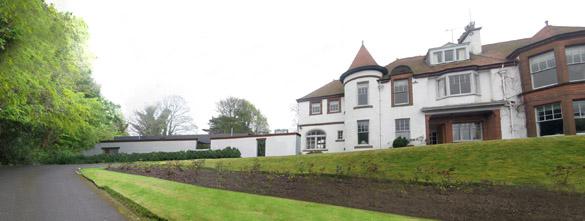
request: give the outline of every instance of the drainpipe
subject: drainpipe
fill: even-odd
[[[377,81],[378,83],[379,94],[378,99],[379,103],[378,107],[379,119],[379,147],[381,150],[382,146],[382,125],[381,127],[382,123],[381,117],[382,109],[381,102],[382,90],[384,86],[383,85],[380,80]]]
[[[506,106],[508,107],[509,111],[510,129],[510,133],[513,138],[514,136],[514,122],[512,114],[513,106],[512,108],[513,104],[509,101],[509,98],[506,93],[505,78],[509,76],[505,75],[507,74],[507,70],[504,70],[504,64],[502,64],[501,68],[497,72],[500,77],[503,96],[505,103],[506,101]]]

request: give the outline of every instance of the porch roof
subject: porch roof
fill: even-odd
[[[486,102],[477,103],[463,104],[452,105],[448,105],[432,107],[425,107],[421,109],[422,112],[430,114],[439,114],[458,113],[462,113],[476,111],[481,111],[493,109],[495,107],[504,106],[507,102],[503,100],[498,101]]]

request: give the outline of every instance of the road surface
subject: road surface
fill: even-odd
[[[125,220],[124,216],[119,213],[111,202],[90,183],[75,173],[76,169],[80,167],[89,167],[93,165],[45,165],[43,166],[28,166],[0,167],[0,220],[31,221],[41,220],[46,221],[94,221],[110,221]]]

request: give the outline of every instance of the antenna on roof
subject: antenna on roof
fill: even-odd
[[[545,26],[549,26],[549,21],[547,20],[545,20]]]
[[[361,41],[362,47],[364,44],[364,40]]]
[[[473,20],[472,17],[472,13],[471,8],[468,9],[469,19],[470,24]]]
[[[453,28],[449,29],[444,30],[446,31],[450,31],[451,33],[451,41],[449,42],[453,43],[454,41],[454,34],[453,34],[455,29]]]

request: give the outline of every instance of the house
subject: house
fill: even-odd
[[[122,136],[116,137],[112,140],[107,140],[101,141],[92,148],[84,152],[83,155],[88,156],[100,154],[132,153],[166,152],[174,152],[192,150],[202,150],[197,148],[200,146],[208,146],[210,143],[209,135],[175,135],[171,136]],[[204,149],[209,149],[208,147]]]
[[[242,157],[253,157],[276,156],[297,155],[301,153],[300,144],[300,139],[301,135],[297,133],[285,133],[281,131],[280,133],[268,134],[253,134],[229,136],[213,136],[210,138],[211,142],[211,150],[222,149],[228,147],[237,148],[240,152]]]
[[[346,72],[341,73],[340,77],[297,100],[299,112],[298,130],[301,135],[301,148],[303,152],[317,151],[336,152],[384,148],[391,147],[394,139],[400,136],[408,138],[411,146],[481,140],[507,139],[565,134],[570,135],[585,133],[585,27],[545,26],[532,37],[484,45],[481,41],[481,28],[470,23],[457,41],[428,49],[425,55],[398,59],[384,66],[378,64],[363,44]]]

